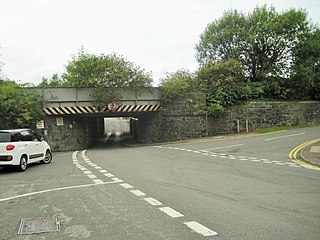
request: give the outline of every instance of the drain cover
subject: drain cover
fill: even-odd
[[[42,217],[38,218],[26,218],[21,220],[19,229],[18,234],[27,234],[44,233],[49,232],[60,231],[60,221],[59,217],[53,217],[55,218],[47,217]]]

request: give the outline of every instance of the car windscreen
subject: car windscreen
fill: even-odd
[[[0,143],[3,142],[11,142],[11,134],[7,132],[0,132]]]

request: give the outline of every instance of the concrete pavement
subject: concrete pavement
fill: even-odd
[[[320,138],[319,140],[309,145],[308,145],[301,149],[300,155],[303,161],[304,161],[313,165],[319,166],[320,168]]]

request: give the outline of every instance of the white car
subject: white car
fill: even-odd
[[[0,130],[0,167],[5,166],[16,166],[19,171],[25,171],[29,163],[40,161],[45,164],[51,163],[52,157],[51,149],[48,143],[35,134],[32,130],[28,129],[15,129],[13,130]]]

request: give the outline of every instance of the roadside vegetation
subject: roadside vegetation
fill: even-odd
[[[183,99],[194,106],[197,113],[205,111],[212,115],[217,114],[234,105],[250,100],[320,100],[320,28],[309,20],[307,11],[292,9],[282,12],[277,12],[275,8],[264,5],[256,8],[251,12],[245,13],[234,10],[229,10],[219,19],[207,25],[200,37],[199,41],[196,45],[196,58],[199,64],[199,68],[195,73],[183,68],[171,74],[161,80],[164,104],[178,99]],[[125,87],[134,88],[138,93],[141,88],[152,86],[153,80],[150,73],[117,54],[97,55],[87,53],[82,46],[76,55],[72,56],[62,74],[53,74],[51,78],[44,78],[36,87],[42,88],[53,87],[91,87],[95,89],[92,94],[94,105],[99,108],[109,102],[120,100],[121,96],[113,91],[113,87]],[[39,106],[39,97],[25,94],[20,90],[28,85],[17,84],[1,75],[1,68],[3,63],[0,63],[0,111],[8,114],[1,114],[0,127],[19,126],[26,126],[36,119],[41,113]]]
[[[279,126],[263,128],[254,130],[253,132],[260,133],[270,133],[274,132],[290,130],[290,129],[303,128],[318,126],[315,124],[298,124],[300,125],[288,126]]]
[[[219,19],[209,24],[201,35],[200,40],[196,47],[196,57],[200,67],[193,75],[194,82],[181,80],[173,85],[176,81],[174,73],[163,79],[162,87],[170,98],[178,98],[185,95],[185,90],[178,92],[179,84],[183,84],[184,89],[191,88],[187,95],[191,97],[193,88],[185,85],[189,82],[192,86],[195,82],[199,88],[194,90],[203,92],[206,97],[206,110],[212,114],[225,111],[224,109],[247,100],[320,100],[320,29],[310,21],[305,11],[292,9],[279,13],[272,7],[257,7],[250,13],[243,13],[236,10],[231,10],[227,12]]]

